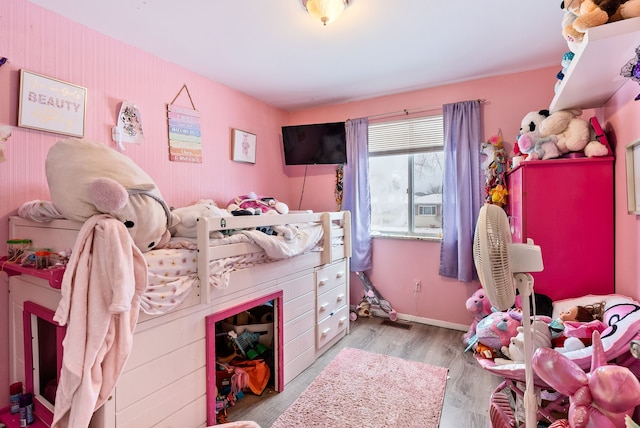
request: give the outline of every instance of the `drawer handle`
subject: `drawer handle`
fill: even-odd
[[[341,271],[336,274],[336,278],[342,278],[344,275],[344,271]]]
[[[341,294],[337,296],[337,302],[341,302],[343,300],[345,296],[344,294]]]
[[[330,331],[331,329],[332,328],[328,328],[326,329],[321,332],[321,336],[324,337],[326,337]]]
[[[338,323],[340,324],[338,325],[343,325],[345,322],[347,318],[346,317],[342,317],[343,318],[340,318]]]
[[[325,285],[328,281],[328,279],[327,278],[323,278],[318,281],[318,283],[320,286]]]
[[[319,309],[320,311],[321,312],[326,310],[329,304],[327,303],[323,303],[320,307]]]

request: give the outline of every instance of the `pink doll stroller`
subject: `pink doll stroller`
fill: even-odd
[[[559,314],[575,306],[582,306],[605,302],[603,318],[604,330],[600,332],[602,348],[601,359],[629,369],[636,377],[640,379],[640,361],[631,355],[630,348],[631,341],[640,340],[640,304],[632,299],[625,296],[612,294],[603,296],[589,295],[578,298],[561,300],[553,303],[553,319],[559,318]],[[500,364],[493,360],[476,355],[476,360],[486,370],[505,379],[492,393],[490,401],[490,411],[491,427],[496,428],[517,427],[519,418],[514,408],[524,394],[525,372],[525,364],[518,362]],[[555,422],[567,412],[569,407],[569,398],[552,387],[536,374],[534,374],[534,382],[541,395],[542,404],[538,406],[537,416],[539,421]],[[561,354],[570,361],[572,366],[587,372],[591,369],[594,353],[594,346],[587,346],[583,348],[570,351],[566,350]]]
[[[367,276],[362,272],[356,272],[363,285],[365,291],[365,295],[363,296],[362,301],[367,301],[370,305],[377,306],[385,312],[389,314],[389,319],[393,321],[397,320],[397,313],[392,307],[390,303],[386,300],[381,295]]]

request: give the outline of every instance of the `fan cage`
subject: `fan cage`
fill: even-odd
[[[516,296],[516,289],[510,263],[510,247],[512,242],[509,222],[506,214],[503,209],[495,205],[486,204],[481,208],[474,236],[474,261],[479,279],[492,305],[500,311],[504,311],[508,309],[514,304]]]

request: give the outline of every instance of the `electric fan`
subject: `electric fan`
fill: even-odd
[[[493,306],[501,311],[506,311],[514,305],[516,297],[516,286],[522,298],[526,388],[524,396],[525,418],[525,427],[530,428],[537,427],[537,403],[534,391],[532,364],[533,346],[531,327],[530,297],[533,292],[534,279],[529,272],[538,272],[543,270],[542,257],[540,247],[534,244],[529,238],[527,244],[512,243],[509,221],[503,209],[496,205],[486,204],[480,210],[475,231],[473,248],[474,262],[481,284]]]

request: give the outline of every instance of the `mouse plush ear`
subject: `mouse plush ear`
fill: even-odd
[[[97,210],[104,213],[108,213],[120,210],[128,203],[129,195],[126,189],[121,184],[114,180],[109,178],[98,178],[91,183],[89,187],[89,192],[91,199]]]

